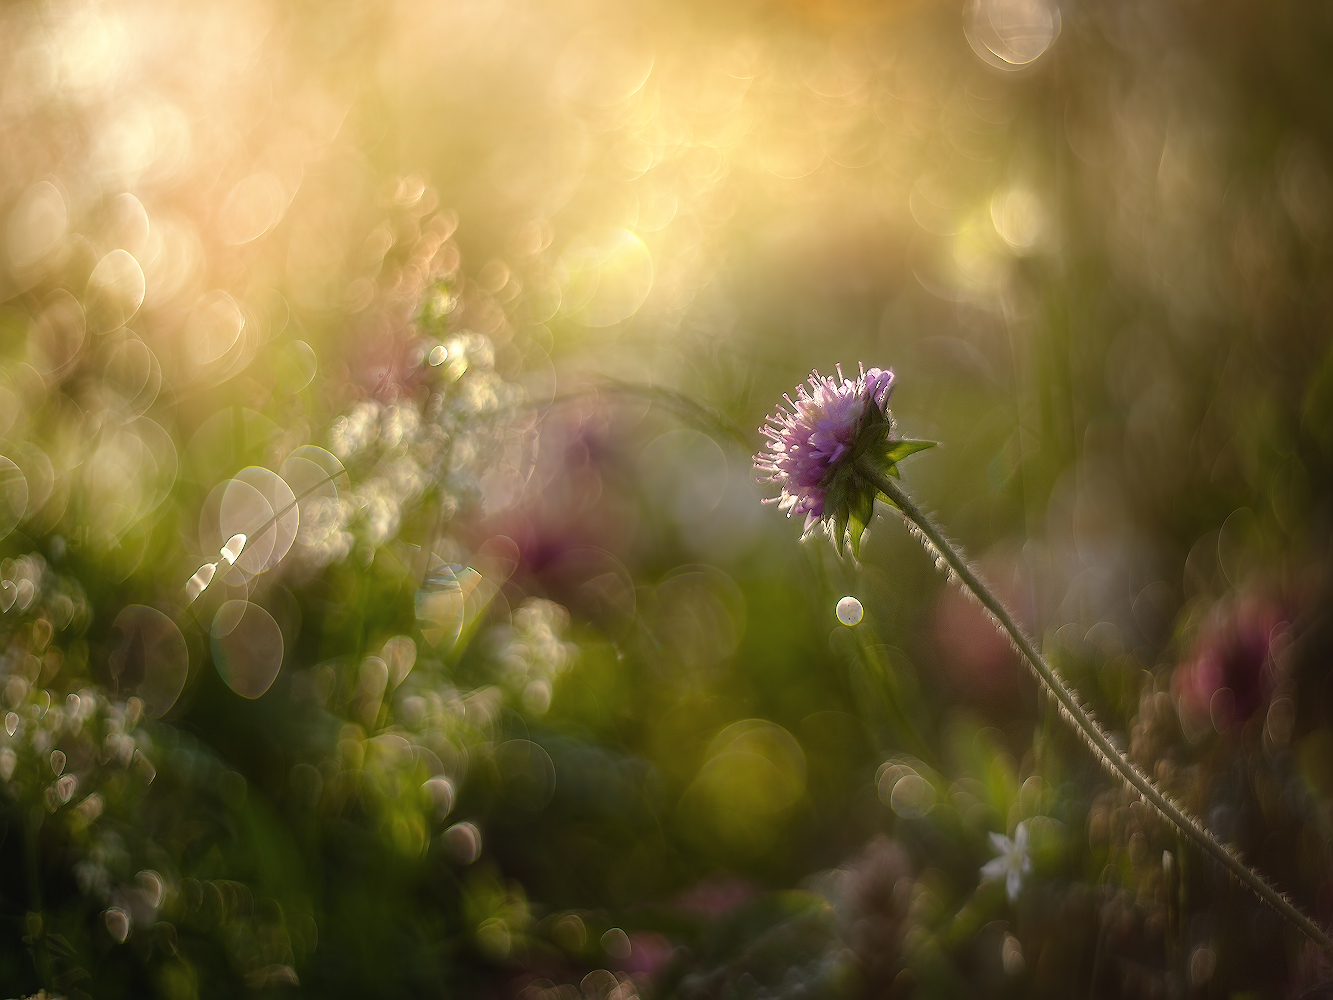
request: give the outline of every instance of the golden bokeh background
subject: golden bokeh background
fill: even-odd
[[[108,995],[377,995],[377,990],[558,1000],[643,996],[1228,995],[1226,981],[1267,996],[1327,979],[1327,965],[1200,867],[1064,737],[1003,643],[884,511],[856,565],[760,506],[750,456],[762,415],[812,367],[896,366],[895,415],[906,433],[942,443],[906,467],[908,481],[1135,757],[1322,920],[1333,916],[1328,605],[1333,446],[1329,16],[1303,5],[1089,0],[748,0],[734,4],[423,0],[193,3],[69,1],[0,6],[0,682],[5,829],[30,831],[0,875],[0,916],[18,944],[0,952],[0,988]],[[1039,873],[1013,905],[977,871],[1023,821]],[[850,625],[832,610],[848,594],[865,606]]]

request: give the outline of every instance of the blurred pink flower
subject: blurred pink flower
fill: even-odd
[[[1278,602],[1263,597],[1248,596],[1216,605],[1200,629],[1187,659],[1177,667],[1172,679],[1172,689],[1180,708],[1201,721],[1210,718],[1219,729],[1230,728],[1242,722],[1267,701],[1275,682],[1274,645],[1289,617]]]
[[[631,950],[629,958],[621,963],[624,971],[633,976],[653,977],[669,961],[673,953],[671,942],[662,934],[651,932],[636,932],[629,935]]]
[[[759,893],[752,884],[728,875],[713,875],[705,878],[677,896],[675,902],[680,909],[708,918],[720,916],[755,897]]]
[[[960,588],[947,586],[940,589],[931,613],[932,645],[942,671],[962,699],[998,712],[1009,711],[1024,673],[1017,652],[984,609]],[[988,585],[1012,612],[1020,625],[1031,633],[1040,633],[1036,594],[1039,585],[1035,568],[1023,560],[1022,552],[1000,545],[978,561],[977,569]]]

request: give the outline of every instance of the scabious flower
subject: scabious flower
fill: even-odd
[[[986,863],[980,870],[981,879],[992,880],[1004,879],[1009,901],[1015,901],[1021,889],[1023,878],[1032,871],[1032,862],[1028,852],[1028,836],[1027,823],[1018,823],[1014,840],[994,832],[990,833],[990,839],[999,856]]]
[[[895,440],[888,400],[896,379],[892,370],[860,367],[859,378],[847,379],[838,365],[836,379],[813,371],[807,385],[797,386],[795,400],[784,394],[786,404],[766,419],[760,430],[768,439],[767,449],[753,458],[762,482],[779,483],[780,496],[767,500],[791,515],[804,515],[804,534],[808,535],[822,521],[839,550],[849,536],[854,555],[859,555],[859,543],[871,516],[876,495],[886,500],[866,470],[897,476],[896,463],[907,455],[931,446],[931,442]]]

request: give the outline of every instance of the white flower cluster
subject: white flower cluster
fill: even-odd
[[[345,528],[354,517],[354,508],[348,499],[335,496],[322,496],[314,498],[300,508],[300,525],[293,550],[304,562],[313,567],[325,566],[343,559],[350,553],[355,540],[354,535]]]
[[[548,710],[553,682],[574,660],[575,647],[563,638],[570,622],[564,608],[544,600],[527,600],[499,625],[488,626],[491,603],[514,567],[494,568],[478,553],[476,570],[455,526],[496,508],[487,478],[502,474],[512,499],[521,492],[533,423],[523,388],[497,371],[496,342],[506,344],[514,336],[505,309],[480,283],[455,286],[455,272],[433,274],[411,333],[389,317],[383,356],[375,356],[375,371],[386,374],[328,426],[325,454],[339,468],[335,494],[300,507],[300,533],[318,518],[316,538],[297,537],[301,559],[318,567],[352,552],[354,560],[368,566],[383,551],[386,572],[416,576],[423,635],[442,657],[418,663],[413,641],[398,635],[360,657],[339,657],[294,677],[294,692],[345,719],[335,750],[321,760],[298,764],[292,778],[312,804],[335,812],[352,802],[370,803],[392,817],[393,842],[411,856],[433,837],[465,864],[480,854],[480,831],[464,822],[434,835],[430,825],[444,823],[467,774],[470,751],[496,741],[501,710],[510,695],[536,715]],[[500,664],[496,684],[460,685],[452,670],[472,639],[489,664]]]
[[[53,572],[44,557],[38,551],[0,562],[0,631],[27,619],[37,620],[44,619],[56,630],[64,630],[72,626],[79,627],[88,619],[88,607],[82,589],[77,582]]]
[[[633,980],[624,973],[615,973],[601,968],[588,973],[578,985],[568,984],[556,984],[546,979],[538,979],[525,986],[519,993],[521,1000],[638,1000],[639,992]]]
[[[86,601],[78,584],[52,571],[40,554],[33,553],[0,562],[0,576],[13,599],[0,621],[0,712],[3,716],[3,730],[0,734],[0,781],[3,792],[33,804],[42,803],[52,813],[68,810],[76,825],[88,825],[100,815],[104,800],[93,788],[101,783],[100,772],[108,767],[124,769],[131,765],[138,744],[125,733],[133,733],[143,707],[137,699],[116,703],[87,685],[71,690],[87,659],[87,645],[78,639],[62,644],[54,641],[60,632],[79,633],[88,618]],[[126,753],[117,753],[111,742],[124,737],[131,740]]]
[[[4,689],[8,709],[0,739],[0,774],[4,792],[22,801],[40,802],[49,813],[63,815],[76,829],[90,826],[102,815],[109,795],[133,794],[124,777],[138,775],[140,788],[151,782],[157,771],[147,755],[153,747],[148,734],[138,726],[144,709],[138,697],[115,703],[87,686],[59,700],[49,690],[30,685],[22,677],[12,676]]]
[[[424,377],[435,382],[428,394],[422,393],[420,402],[406,394],[391,403],[363,399],[331,423],[328,434],[329,451],[348,468],[352,483],[345,495],[307,506],[319,539],[307,543],[309,561],[323,565],[345,556],[360,541],[372,552],[397,537],[406,512],[421,501],[433,484],[439,486],[441,507],[452,512],[480,497],[479,480],[508,436],[505,414],[518,414],[524,400],[522,389],[494,372],[494,349],[488,336],[466,330],[442,343],[424,339],[412,355],[419,358]],[[303,508],[303,532],[308,514]]]
[[[336,418],[330,426],[329,433],[330,451],[344,463],[364,449],[377,438],[381,406],[375,401],[364,401],[354,406],[348,414]]]
[[[294,782],[303,786],[312,802],[320,800],[335,811],[346,801],[366,795],[398,807],[415,800],[418,816],[439,824],[452,811],[456,785],[464,779],[468,764],[468,747],[491,740],[503,696],[493,687],[464,693],[440,677],[441,666],[438,662],[417,663],[415,643],[404,635],[387,640],[377,655],[366,656],[358,665],[327,663],[298,676],[297,695],[333,709],[341,691],[346,691],[345,709],[351,720],[341,728],[334,755],[321,762],[319,769],[304,764]],[[404,794],[419,791],[414,799]]]
[[[499,677],[504,686],[519,697],[525,710],[534,715],[543,715],[550,706],[555,680],[573,665],[578,646],[564,639],[569,627],[569,614],[564,607],[545,599],[529,598],[513,613],[511,625],[496,627],[491,636],[496,648]]]

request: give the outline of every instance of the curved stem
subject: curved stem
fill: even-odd
[[[1170,798],[1119,751],[1079,701],[1074,691],[1064,682],[1023,633],[1001,601],[978,578],[961,555],[914,502],[900,484],[868,463],[858,463],[858,471],[896,504],[906,519],[928,539],[929,545],[987,611],[1015,645],[1044,688],[1056,700],[1065,716],[1111,772],[1125,781],[1198,848],[1218,862],[1328,954],[1333,954],[1333,943],[1324,930],[1273,887],[1262,875],[1244,863],[1199,821]]]

